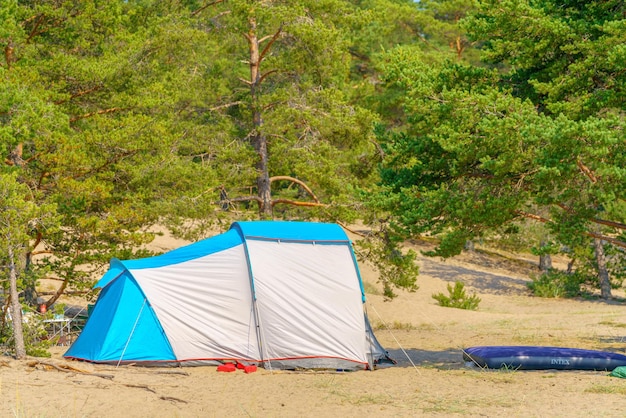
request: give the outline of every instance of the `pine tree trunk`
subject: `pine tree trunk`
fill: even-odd
[[[540,270],[543,272],[548,272],[552,267],[551,255],[549,254],[543,254],[545,255],[540,255],[539,266]]]
[[[38,295],[34,280],[27,280],[24,284],[23,298],[25,303],[31,306],[36,306],[37,304]],[[31,268],[32,262],[32,256],[30,252],[25,254],[20,261],[20,265],[22,265],[24,273],[27,274]]]
[[[257,164],[258,176],[257,180],[258,196],[261,200],[261,204],[259,210],[260,217],[263,219],[272,219],[273,213],[271,199],[271,187],[268,168],[267,147],[267,141],[265,135],[259,135],[258,142],[258,147],[257,151],[259,155],[259,160]]]
[[[256,20],[250,19],[249,23],[250,27],[247,36],[249,47],[250,61],[249,59],[250,73],[251,107],[253,122],[253,129],[252,142],[258,157],[256,166],[257,170],[257,192],[260,200],[259,205],[259,214],[261,219],[271,219],[273,215],[271,200],[271,187],[269,175],[268,158],[267,138],[262,131],[262,120],[261,107],[259,103],[259,89],[262,79],[260,66],[263,58],[260,53],[259,48],[259,41],[256,31]]]
[[[9,164],[16,167],[23,167],[25,163],[23,156],[23,144],[19,142],[9,155]],[[37,298],[37,294],[34,282],[26,282],[24,292],[25,302],[31,305],[34,305]],[[24,267],[24,271],[26,271],[30,268],[31,256],[30,254],[24,254],[22,257],[21,263]]]
[[[17,288],[17,274],[14,255],[12,248],[9,247],[8,251],[9,261],[10,297],[11,304],[10,305],[13,329],[13,334],[15,342],[15,358],[19,360],[26,358],[26,354],[22,324],[22,316],[21,305],[19,301],[19,296]]]
[[[606,267],[606,260],[602,240],[596,238],[594,241],[596,259],[598,271],[598,277],[600,286],[601,294],[601,298],[608,299],[612,296],[611,292],[611,288],[610,279],[608,271]]]
[[[542,272],[547,272],[552,269],[552,265],[551,256],[550,254],[544,254],[540,255],[539,263],[539,267]],[[542,248],[546,245],[545,241],[541,241],[540,243],[540,247]]]

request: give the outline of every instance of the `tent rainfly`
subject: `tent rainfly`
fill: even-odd
[[[154,257],[123,261],[112,259],[108,272],[95,285],[102,290],[82,333],[65,354],[65,358],[100,363],[158,365],[217,365],[229,362],[258,365],[270,369],[327,368],[344,370],[373,369],[377,364],[393,362],[374,336],[364,309],[365,296],[357,263],[350,241],[344,231],[337,224],[281,221],[234,222],[227,232]]]

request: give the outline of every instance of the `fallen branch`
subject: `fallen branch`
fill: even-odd
[[[146,385],[127,384],[125,384],[123,385],[125,386],[135,388],[139,388],[144,389],[153,393],[155,393],[157,392]]]
[[[114,375],[103,374],[99,373],[95,373],[76,368],[65,364],[59,365],[52,363],[48,362],[36,361],[31,361],[26,363],[31,367],[43,366],[44,369],[53,369],[67,373],[72,372],[88,375],[99,377],[107,379],[113,379]]]
[[[186,376],[189,376],[189,373],[182,371],[158,371],[157,374],[174,374]]]
[[[189,403],[186,401],[178,398],[166,396],[161,396],[160,399],[170,401],[185,403]]]

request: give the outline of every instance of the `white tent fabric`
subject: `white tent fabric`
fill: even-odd
[[[159,319],[177,358],[191,359],[212,358],[231,358],[260,359],[252,310],[252,297],[243,244],[229,249],[187,262],[164,267],[137,270],[133,275],[145,293]],[[230,341],[229,345],[220,344],[221,341]],[[211,286],[205,285],[209,279]]]
[[[367,363],[364,351],[366,336],[364,329],[360,285],[353,265],[344,263],[346,259],[350,260],[349,247],[342,246],[248,240],[251,267],[253,272],[256,296],[258,301],[259,320],[262,325],[262,338],[268,350],[263,355],[270,360],[312,356],[345,358]]]

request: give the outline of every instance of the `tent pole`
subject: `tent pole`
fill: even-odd
[[[375,363],[373,354],[374,348],[373,342],[372,335],[368,335],[367,337],[369,341],[370,348],[368,362],[368,366],[371,372],[374,370]],[[363,308],[365,316],[364,321],[365,322],[368,317],[367,307],[366,304],[363,304]],[[374,334],[373,333],[371,329],[371,325],[366,329],[366,333],[370,334]]]
[[[259,351],[261,355],[261,362],[265,364],[265,359],[267,359],[268,369],[271,373],[272,367],[269,358],[266,354],[265,350],[265,346],[263,343],[264,339],[262,337],[262,330],[261,326],[260,317],[257,306],[256,297],[253,297],[253,307],[255,314],[255,318],[257,334],[258,337]]]
[[[135,330],[142,312],[144,308],[146,302],[146,298],[145,297],[141,308],[136,318],[135,322],[127,340],[119,360],[116,366],[116,369],[120,365],[131,338],[134,333]]]
[[[252,271],[250,259],[246,237],[244,235],[243,240],[243,246],[247,264],[250,286],[252,301],[253,316],[254,318],[256,335],[257,337],[257,342],[259,350],[261,365],[265,362],[266,357],[264,351],[264,339],[262,338],[262,334],[260,317],[258,309],[254,279]],[[268,368],[271,372],[271,363],[268,358]]]

